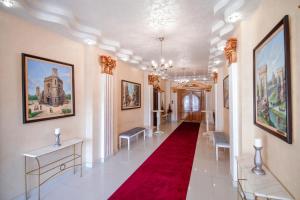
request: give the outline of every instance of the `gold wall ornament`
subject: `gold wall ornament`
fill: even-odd
[[[99,59],[100,64],[102,69],[102,73],[104,73],[108,74],[113,75],[112,69],[116,68],[116,60],[114,60],[109,56],[101,55]]]
[[[225,56],[229,63],[230,64],[237,62],[237,54],[236,50],[237,46],[237,39],[235,38],[231,38],[227,40],[226,47],[224,49]]]
[[[163,93],[161,92],[166,92],[159,86],[161,85],[157,84],[153,86],[153,88],[158,90],[158,92]]]
[[[212,71],[211,77],[215,84],[216,82],[217,84],[218,78],[218,74],[215,70],[213,73]]]
[[[155,85],[159,84],[159,76],[157,75],[148,75],[148,84],[151,85]]]
[[[181,83],[171,88],[173,90],[171,91],[175,93],[179,90],[187,90],[204,91],[211,91],[212,86],[208,84],[203,83],[198,81],[192,81],[185,83]]]

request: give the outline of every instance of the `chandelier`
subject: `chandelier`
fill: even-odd
[[[169,60],[167,63],[163,56],[163,45],[164,37],[160,37],[158,38],[161,44],[161,49],[160,60],[161,61],[157,62],[153,60],[151,62],[151,67],[154,75],[163,76],[165,76],[168,69],[172,68],[173,67],[172,64],[173,64],[172,60]]]

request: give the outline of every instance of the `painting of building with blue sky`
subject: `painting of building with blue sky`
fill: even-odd
[[[255,87],[256,95],[256,122],[284,136],[286,136],[287,132],[287,115],[286,86],[285,62],[284,37],[284,30],[282,26],[255,51],[255,69],[256,89]]]
[[[126,81],[122,81],[122,109],[124,109],[139,108],[141,105],[141,85],[139,84]]]
[[[68,65],[30,57],[26,57],[26,89],[27,103],[26,107],[27,113],[27,120],[30,120],[69,115],[73,113],[73,73],[73,69]]]

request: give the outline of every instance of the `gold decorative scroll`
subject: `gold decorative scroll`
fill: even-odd
[[[116,60],[114,60],[109,56],[107,56],[101,55],[99,59],[100,64],[102,69],[102,73],[104,73],[108,74],[113,75],[113,70],[116,66]]]
[[[235,38],[231,38],[227,40],[226,47],[224,49],[225,56],[229,63],[230,64],[237,62],[237,55],[236,51],[237,45],[237,39]]]
[[[148,75],[148,84],[151,85],[155,85],[159,84],[159,76],[155,75]]]
[[[159,81],[159,76],[157,75],[148,75],[148,83],[149,85],[153,85],[153,88],[158,90],[158,92],[164,92],[164,90],[162,90],[159,84],[160,80]]]
[[[211,91],[212,86],[201,82],[196,81],[192,81],[190,82],[181,84],[175,85],[177,86],[172,87],[172,90],[173,92],[177,92],[179,90],[188,90],[205,91],[209,91],[207,92]]]
[[[218,73],[214,71],[213,73],[212,71],[211,77],[215,84],[216,82],[217,84],[218,77]]]
[[[158,90],[158,92],[163,93],[161,92],[165,92],[160,86],[159,84],[155,85],[154,84],[153,88]]]

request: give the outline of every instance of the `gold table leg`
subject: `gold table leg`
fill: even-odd
[[[41,180],[40,181],[41,174],[41,170],[40,163],[38,158],[35,158],[37,162],[38,166],[38,199],[40,200],[40,190],[41,182],[40,184]]]
[[[75,176],[75,143],[73,146],[73,160],[74,158],[73,163],[73,173]]]
[[[25,168],[24,172],[25,170],[25,199],[27,200],[28,199],[27,192],[27,160],[25,155],[24,159],[25,157],[25,165],[24,170]]]

